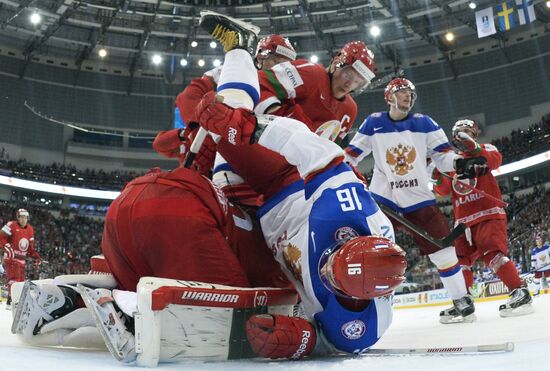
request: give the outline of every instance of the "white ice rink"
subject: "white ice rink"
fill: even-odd
[[[340,370],[351,371],[357,370],[418,371],[437,370],[447,371],[460,370],[479,371],[492,370],[535,371],[550,370],[550,294],[534,297],[535,313],[524,317],[502,318],[498,317],[498,306],[504,300],[478,303],[476,309],[478,321],[470,324],[452,325],[439,325],[437,316],[441,307],[396,310],[393,325],[376,347],[383,348],[393,348],[457,346],[500,343],[510,341],[515,342],[515,350],[509,353],[470,355],[426,355],[368,356],[287,362],[274,362],[258,360],[216,362],[191,362],[171,364],[160,364],[157,370],[235,370],[244,371],[261,370],[302,371],[325,370],[329,371]],[[0,371],[48,371],[113,370],[142,369],[132,365],[119,364],[107,351],[84,351],[72,349],[46,348],[34,348],[24,345],[10,332],[11,315],[2,303],[0,307]]]

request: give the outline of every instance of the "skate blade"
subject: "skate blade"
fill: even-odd
[[[201,16],[199,23],[200,25],[202,23],[202,19],[206,16],[216,16],[227,19],[243,28],[252,32],[257,36],[260,32],[261,28],[250,23],[246,22],[240,20],[220,13],[208,10],[205,10],[200,12],[200,18]]]
[[[534,308],[531,303],[529,303],[516,308],[503,309],[499,311],[500,316],[504,318],[521,316],[531,314],[534,312]]]
[[[23,313],[27,311],[29,307],[27,298],[28,299],[30,291],[31,286],[34,285],[30,280],[27,280],[24,285],[19,298],[20,298],[16,306],[16,309],[11,328],[11,332],[14,334],[21,334],[22,330],[21,321]]]
[[[446,316],[440,317],[439,321],[440,321],[441,324],[450,324],[467,323],[471,323],[477,320],[477,318],[474,313],[464,317],[459,315],[460,316]]]
[[[104,341],[106,346],[111,354],[119,361],[124,362],[124,356],[120,354],[116,347],[112,342],[110,337],[105,328],[102,320],[100,316],[97,311],[96,307],[99,306],[93,298],[89,295],[88,290],[91,290],[81,284],[77,284],[77,287],[86,306],[91,312],[93,318],[96,324],[96,327]]]

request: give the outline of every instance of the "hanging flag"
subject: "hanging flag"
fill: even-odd
[[[520,25],[527,24],[533,22],[536,18],[534,9],[533,0],[516,0],[516,5],[518,13],[519,21]]]
[[[514,5],[513,1],[506,1],[501,4],[496,6],[497,14],[499,22],[499,29],[502,31],[509,30],[517,25],[515,13]]]
[[[491,7],[489,8],[483,9],[475,12],[477,29],[478,33],[478,38],[482,38],[496,33],[496,31],[493,16],[493,8]]]

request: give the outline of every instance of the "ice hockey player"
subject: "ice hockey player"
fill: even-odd
[[[258,97],[259,84],[247,46],[254,36],[247,24],[208,11],[201,19],[201,26],[221,39],[235,40],[226,55],[217,92],[225,98],[223,104],[212,94],[207,94],[198,106],[197,115],[202,126],[219,139],[218,150],[254,189],[266,196],[266,201],[258,212],[263,233],[277,260],[300,294],[305,320],[280,316],[252,316],[248,323],[247,330],[252,347],[260,356],[274,358],[297,358],[305,356],[313,350],[309,345],[297,353],[304,331],[310,334],[320,333],[318,346],[349,353],[358,353],[375,343],[391,323],[391,302],[388,296],[402,279],[405,263],[402,250],[393,243],[393,229],[389,221],[373,201],[362,182],[354,174],[350,167],[342,163],[343,151],[334,143],[313,133],[305,124],[289,118],[274,116],[254,116],[250,111]],[[367,257],[373,247],[371,235],[386,236],[378,240],[380,257],[385,262],[373,265],[376,259]],[[273,166],[275,159],[264,163],[259,151],[262,147],[278,154],[286,159]]]
[[[181,129],[175,129],[159,132],[153,143],[153,149],[168,158],[178,157],[181,166],[195,136],[198,125],[194,114],[196,105],[205,93],[216,89],[221,67],[217,67],[205,73],[202,77],[193,79],[187,88],[177,96],[175,103],[183,121],[190,125],[189,130]],[[296,52],[290,41],[281,35],[271,34],[260,39],[257,46],[255,56],[255,64],[260,71],[272,68],[275,64],[296,60]],[[201,151],[192,164],[192,168],[209,177],[214,162],[215,148],[210,138],[201,146]]]
[[[537,235],[535,239],[535,246],[532,251],[531,258],[531,267],[534,274],[534,281],[537,286],[537,294],[540,293],[541,288],[544,289],[549,289],[548,277],[550,277],[550,246],[548,243],[544,243],[541,235]]]
[[[501,193],[497,181],[490,171],[486,174],[467,180],[450,179],[441,174],[437,167],[432,174],[435,192],[443,196],[451,194],[454,214],[455,223],[464,223],[468,228],[466,234],[460,236],[455,242],[457,255],[466,281],[466,285],[470,292],[474,281],[472,266],[480,258],[510,290],[510,299],[499,308],[500,316],[505,317],[528,314],[533,312],[531,296],[528,289],[522,285],[522,281],[514,264],[508,257],[507,220]],[[482,156],[486,158],[489,170],[500,168],[502,156],[496,147],[490,144],[481,144],[477,142],[479,135],[479,128],[477,123],[468,119],[457,120],[452,129],[452,141],[462,157],[467,158]],[[482,194],[474,189],[482,190],[486,195]]]
[[[394,78],[385,88],[384,97],[390,111],[374,113],[367,117],[346,149],[346,160],[356,165],[369,154],[373,152],[374,162],[374,171],[370,186],[370,190],[376,201],[402,214],[405,218],[424,229],[434,238],[442,238],[450,233],[448,220],[435,204],[435,198],[428,186],[430,178],[427,169],[426,158],[431,157],[437,168],[443,171],[458,171],[462,177],[472,178],[487,172],[486,160],[482,157],[463,158],[454,153],[444,132],[438,124],[426,115],[411,112],[417,97],[416,89],[412,82],[404,78]],[[428,256],[439,272],[441,280],[453,302],[453,307],[441,313],[440,320],[441,324],[475,320],[473,299],[468,293],[454,247],[450,246],[441,250],[421,237],[415,234],[413,238],[423,254]]]
[[[8,286],[8,296],[6,304],[6,308],[10,309],[11,303],[11,287],[14,282],[21,282],[25,280],[26,276],[26,260],[31,257],[34,261],[35,265],[41,264],[42,258],[35,248],[34,229],[29,223],[29,212],[25,209],[18,209],[16,213],[16,220],[10,221],[1,228],[0,233],[0,245],[3,249],[3,262],[7,276]]]

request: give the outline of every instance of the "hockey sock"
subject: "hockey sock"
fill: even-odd
[[[259,85],[258,74],[251,57],[246,50],[238,49],[234,49],[226,54],[224,63],[218,83],[217,92],[224,97],[224,103],[234,108],[245,108],[252,110],[259,99]]]
[[[495,272],[495,273],[508,288],[511,291],[522,286],[521,278],[520,278],[516,268],[512,261],[506,256],[499,251],[489,251],[483,258],[484,263]]]
[[[467,290],[464,277],[456,255],[455,246],[451,246],[428,255],[430,259],[438,269],[442,283],[452,300],[460,299],[467,294]]]

